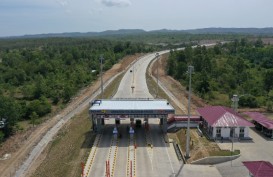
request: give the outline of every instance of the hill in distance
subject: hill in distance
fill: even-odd
[[[114,36],[119,36],[133,35],[150,34],[163,33],[170,34],[174,33],[195,34],[234,34],[265,35],[273,35],[273,30],[272,26],[267,28],[203,28],[199,29],[179,30],[173,30],[163,29],[159,30],[147,31],[140,29],[128,29],[110,30],[99,32],[82,32],[84,33],[78,32],[59,33],[37,34],[31,35],[17,36],[3,37],[6,38],[38,38],[59,37],[93,37]]]

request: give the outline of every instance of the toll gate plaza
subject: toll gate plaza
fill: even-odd
[[[167,131],[167,119],[169,114],[174,114],[175,111],[171,104],[166,100],[160,99],[112,99],[110,100],[95,100],[90,103],[90,107],[89,112],[93,125],[93,130],[100,132],[105,124],[105,120],[110,119],[115,119],[115,124],[120,124],[120,119],[129,119],[132,126],[138,118],[144,118],[144,120],[148,125],[148,118],[159,118],[162,126],[163,132],[166,133]]]

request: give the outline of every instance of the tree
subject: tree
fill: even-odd
[[[243,107],[248,107],[253,108],[258,107],[258,103],[255,97],[251,95],[246,95],[242,97],[241,97],[239,101],[239,105]]]
[[[272,80],[273,76],[273,69],[269,70],[268,69],[265,73],[264,77],[264,81],[265,89],[268,91],[272,89],[273,89],[273,84]]]
[[[259,48],[263,47],[263,42],[260,37],[257,41],[256,39],[255,46],[255,47]]]
[[[267,111],[271,111],[269,112],[273,111],[273,103],[270,99],[269,102],[268,100],[266,104],[267,110]]]
[[[271,89],[268,93],[268,100],[269,100],[273,101],[273,89]]]
[[[30,116],[30,122],[33,126],[34,128],[34,124],[35,125],[38,118],[39,117],[36,112],[32,112]]]
[[[4,136],[5,136],[3,132],[0,130],[0,145],[4,140]]]
[[[175,60],[171,57],[170,57],[167,64],[167,71],[168,75],[173,76],[174,76],[176,68],[175,70]]]
[[[21,109],[20,105],[11,98],[0,96],[0,117],[3,118],[7,119],[7,124],[3,130],[3,133],[6,135],[4,136],[8,136],[13,133],[13,127],[19,119],[21,116]]]
[[[199,73],[201,74],[194,76],[198,78],[198,79],[199,80],[195,79],[196,81],[195,88],[198,93],[199,93],[202,98],[204,98],[205,94],[207,94],[210,90],[210,86],[209,79],[206,72],[201,72],[203,73]]]

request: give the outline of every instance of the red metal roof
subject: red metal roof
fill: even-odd
[[[258,112],[245,112],[243,113],[247,115],[251,118],[263,126],[269,129],[273,129],[273,120],[268,119],[267,117],[262,114]]]
[[[168,117],[168,123],[170,123],[176,121],[187,121],[188,119],[188,115],[181,115],[169,114]],[[190,121],[196,121],[194,122],[200,121],[200,116],[198,115],[191,115],[190,117]]]
[[[215,127],[236,127],[240,126],[245,127],[253,127],[254,125],[248,121],[244,119],[241,115],[237,113],[230,108],[229,108],[222,106],[209,106],[202,108],[198,108],[197,111],[209,124],[210,126]]]
[[[244,161],[246,162],[242,162],[254,177],[273,177],[273,166],[270,162],[266,161]]]

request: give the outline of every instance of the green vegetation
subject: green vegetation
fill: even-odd
[[[48,146],[46,151],[47,155],[45,159],[31,176],[33,177],[48,176],[71,176],[76,177],[80,176],[81,172],[81,162],[86,162],[91,148],[95,139],[96,135],[91,129],[92,123],[89,118],[88,107],[81,113],[73,117],[60,131],[54,139]],[[104,91],[103,98],[108,99],[112,97],[116,92],[123,75],[122,74],[115,79],[114,79]],[[101,97],[99,94],[97,98]],[[1,133],[0,136],[1,139]]]
[[[104,70],[108,70],[124,56],[130,54],[145,52],[149,52],[155,50],[151,45],[147,45],[140,43],[134,43],[123,41],[118,41],[72,38],[47,38],[43,39],[20,39],[0,40],[0,118],[6,118],[8,123],[6,124],[5,128],[0,131],[6,137],[13,133],[18,121],[26,120],[30,120],[31,124],[36,124],[38,119],[50,113],[52,109],[56,110],[63,107],[79,89],[89,84],[96,79],[100,69],[99,57],[102,53],[104,57]]]
[[[240,154],[240,150],[234,150],[234,152],[233,152],[229,150],[222,150],[218,151],[211,151],[209,152],[210,156],[224,156],[239,155]]]
[[[81,113],[72,118],[60,131],[56,136],[53,141],[50,142],[45,151],[46,155],[45,159],[41,163],[39,166],[31,176],[34,177],[46,176],[50,177],[55,176],[70,176],[76,177],[80,176],[81,172],[81,162],[85,162],[89,154],[90,149],[95,138],[95,134],[91,130],[91,122],[88,116],[88,109],[86,109]]]
[[[192,128],[190,131],[190,146],[191,158],[187,160],[189,163],[203,158],[205,157],[216,156],[225,156],[238,155],[240,154],[240,150],[234,150],[233,152],[229,150],[221,150],[215,141],[208,140],[206,136],[201,137],[197,134],[196,129]],[[175,133],[169,133],[168,136],[173,139],[180,145],[181,150],[185,153],[186,151],[186,129],[182,129]]]
[[[222,44],[218,44],[213,47],[207,48],[204,46],[198,46],[195,48],[188,47],[183,51],[171,51],[166,70],[172,76],[184,85],[188,86],[187,65],[193,65],[195,70],[192,79],[193,91],[211,104],[217,104],[230,106],[231,102],[230,99],[234,93],[240,96],[239,106],[253,108],[262,106],[272,110],[272,102],[273,84],[272,80],[273,76],[273,46],[268,45],[264,45],[261,39],[254,41],[249,41],[244,38],[243,39],[228,43]]]

